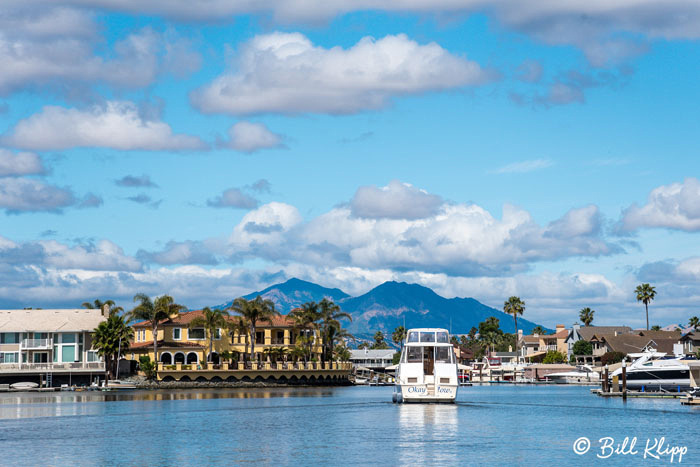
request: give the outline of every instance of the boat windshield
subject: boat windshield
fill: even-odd
[[[419,342],[419,333],[417,332],[410,332],[408,336],[408,338],[407,342]]]
[[[444,332],[437,332],[437,342],[440,343],[448,343],[449,341],[448,337],[448,333]]]
[[[453,356],[454,354],[452,347],[414,346],[408,346],[404,348],[404,353],[401,360],[405,363],[418,363],[428,361],[438,363],[454,363],[455,360]]]
[[[420,335],[420,342],[431,342],[431,343],[435,342],[435,333],[433,332],[421,332]]]

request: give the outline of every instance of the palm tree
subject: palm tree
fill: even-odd
[[[318,322],[321,317],[319,306],[316,302],[309,302],[302,304],[302,306],[291,311],[288,316],[294,321],[294,328],[305,332],[299,339],[306,347],[306,358],[311,359],[313,342],[312,336],[314,329],[318,329]]]
[[[404,326],[399,326],[393,331],[392,336],[392,341],[398,345],[402,348],[403,348],[403,344],[406,338],[407,331]]]
[[[651,286],[647,282],[637,286],[635,290],[636,296],[637,301],[641,301],[645,304],[646,314],[647,330],[649,330],[648,304],[654,300],[656,293],[655,288]]]
[[[324,297],[318,304],[320,321],[320,327],[322,342],[322,361],[326,362],[326,359],[332,359],[332,353],[334,346],[331,337],[332,332],[337,337],[341,327],[339,319],[348,319],[351,323],[352,319],[350,314],[342,311],[338,305]]]
[[[594,318],[594,315],[595,311],[588,307],[585,307],[580,310],[579,314],[579,318],[584,325],[586,326],[590,326]]]
[[[234,320],[228,321],[228,328],[232,334],[243,335],[245,341],[244,360],[246,355],[248,355],[249,336],[248,333],[249,329],[249,325],[245,319],[241,316],[237,316]]]
[[[132,340],[134,335],[133,329],[128,325],[124,317],[115,314],[108,317],[106,321],[101,322],[92,334],[92,346],[97,350],[98,354],[104,358],[108,379],[110,374],[114,376],[114,362],[118,359],[120,354],[128,349],[130,340]]]
[[[227,321],[226,319],[229,315],[226,310],[215,309],[213,310],[208,307],[204,307],[202,310],[202,316],[199,316],[192,320],[189,325],[190,328],[203,327],[209,335],[209,354],[207,358],[208,363],[213,359],[211,359],[213,351],[213,342],[216,330],[225,328]]]
[[[511,296],[508,300],[504,302],[504,306],[503,311],[507,314],[512,315],[514,319],[515,329],[515,351],[517,355],[519,342],[517,319],[517,315],[522,315],[525,309],[525,304],[519,297],[515,296]]]
[[[262,298],[259,294],[254,300],[247,300],[241,297],[234,300],[232,304],[227,310],[230,310],[244,318],[249,327],[249,331],[251,339],[251,359],[255,359],[255,340],[257,323],[261,321],[270,321],[275,316],[281,315],[275,308],[274,302],[270,300]]]
[[[547,335],[547,333],[545,329],[542,326],[538,325],[531,330],[532,334],[543,335]]]
[[[693,328],[694,331],[698,331],[698,330],[700,327],[700,319],[696,316],[692,317],[691,317],[689,321],[689,326]]]
[[[186,310],[185,306],[175,303],[173,297],[166,295],[159,296],[153,301],[146,294],[140,293],[134,296],[134,302],[140,302],[129,314],[130,318],[147,321],[151,323],[153,338],[154,359],[156,364],[159,360],[157,352],[157,333],[160,322],[178,315],[181,311]]]
[[[652,327],[651,325],[651,330],[654,331],[660,331],[661,329],[660,325],[653,325]]]
[[[104,305],[108,305],[109,315],[115,314],[123,311],[123,307],[115,307],[115,303],[113,300],[109,299],[103,302],[99,299],[95,299],[93,303],[87,302],[83,302],[81,306],[87,309],[104,309]]]
[[[344,342],[348,339],[355,341],[355,337],[342,327],[338,321],[334,321],[336,322],[329,327],[329,331],[327,336],[329,345],[331,346],[331,353],[330,357],[332,358],[333,350],[337,347],[335,343],[339,341],[338,345],[342,344],[345,345]]]

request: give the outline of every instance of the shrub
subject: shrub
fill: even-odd
[[[400,361],[401,356],[401,352],[395,352],[393,356],[392,363],[394,365],[398,364]]]
[[[574,355],[592,355],[593,350],[590,342],[584,340],[580,340],[573,344],[572,351]]]
[[[564,363],[566,360],[566,355],[558,351],[551,350],[548,351],[543,360],[543,363],[547,364],[560,363]]]
[[[610,364],[619,363],[625,358],[626,354],[619,352],[607,352],[601,356],[601,361],[602,365],[606,365]]]
[[[146,355],[139,357],[139,366],[141,371],[143,371],[147,379],[153,379],[156,374],[156,366],[154,362],[151,362],[150,357]]]

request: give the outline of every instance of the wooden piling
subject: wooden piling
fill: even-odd
[[[626,400],[627,396],[627,383],[626,370],[626,366],[623,361],[622,372],[622,396],[623,400]]]

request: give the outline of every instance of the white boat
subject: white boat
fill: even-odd
[[[39,386],[37,383],[33,382],[19,382],[9,385],[13,389],[21,390],[32,389],[36,388]]]
[[[108,390],[106,391],[115,390],[127,390],[136,389],[135,384],[121,381],[119,380],[109,380],[106,385],[103,384],[102,390]]]
[[[563,372],[547,374],[546,378],[555,383],[560,384],[583,384],[587,383],[596,384],[600,383],[600,374],[587,365],[578,365],[575,370]]]
[[[408,330],[406,339],[396,373],[396,382],[393,397],[393,402],[442,402],[451,403],[455,401],[459,385],[458,378],[458,366],[454,353],[453,346],[449,341],[449,334],[447,330],[435,328],[419,328]]]
[[[630,357],[638,357],[632,363],[627,365],[626,372],[627,388],[631,389],[649,391],[668,391],[679,392],[690,388],[690,370],[688,365],[684,363],[678,358],[665,358],[666,354],[652,350],[637,354],[629,354]],[[622,367],[611,373],[610,379],[617,375],[621,385],[622,377]]]

